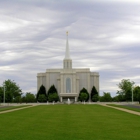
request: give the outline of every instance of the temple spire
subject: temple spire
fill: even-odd
[[[69,47],[68,38],[68,30],[66,33],[66,46],[65,59],[70,59]]]
[[[66,48],[65,57],[63,61],[63,68],[66,69],[72,69],[72,60],[70,58],[69,46],[68,41],[68,30],[66,33]]]

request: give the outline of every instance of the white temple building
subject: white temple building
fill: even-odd
[[[60,101],[62,102],[68,99],[72,100],[76,102],[78,98],[80,90],[84,88],[87,89],[90,95],[92,87],[95,86],[95,87],[99,94],[99,73],[97,72],[92,72],[91,73],[90,68],[73,68],[72,65],[72,60],[70,56],[69,49],[68,37],[68,33],[67,32],[66,41],[66,46],[65,57],[63,61],[63,68],[51,69],[47,69],[46,72],[37,74],[37,92],[42,84],[43,85],[44,85],[46,89],[47,92],[51,86],[54,85],[56,88],[58,92],[59,98],[60,96]]]

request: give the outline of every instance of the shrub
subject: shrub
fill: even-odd
[[[82,101],[86,101],[86,100],[88,96],[86,93],[82,92],[79,96],[79,100]]]
[[[55,101],[55,102],[59,101],[59,97],[57,93],[52,93],[48,95],[48,101],[51,102]]]
[[[87,97],[85,101],[87,102],[89,99],[89,95],[88,91],[84,88],[80,91],[78,99],[79,101],[83,101],[79,98],[81,97],[81,93],[83,93],[87,94]]]
[[[90,99],[94,102],[96,102],[100,99],[99,98],[98,94],[96,94]]]
[[[39,102],[47,102],[47,97],[43,94],[39,94],[38,99]]]

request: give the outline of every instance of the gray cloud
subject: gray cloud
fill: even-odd
[[[112,93],[113,97],[118,89],[117,85],[122,79],[129,78],[134,81],[139,85],[140,81],[139,71],[140,67],[139,60],[140,43],[139,39],[140,33],[140,11],[138,2],[113,2],[109,1],[105,2],[101,1],[63,1],[59,2],[54,0],[52,1],[24,0],[19,1],[15,0],[11,1],[0,1],[0,50],[1,54],[0,65],[0,83],[7,79],[11,79],[16,81],[20,85],[24,92],[30,91],[31,92],[36,93],[36,73],[43,72],[48,68],[62,68],[62,61],[64,57],[66,40],[64,32],[69,31],[69,42],[71,54],[71,58],[73,59],[73,67],[88,67],[93,71],[100,71],[100,94],[102,95],[103,91]]]

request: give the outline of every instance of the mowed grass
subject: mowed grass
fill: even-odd
[[[42,105],[38,106],[3,114],[0,114],[0,140],[139,140],[140,136],[140,116],[135,115],[124,112],[114,109],[98,105]]]

